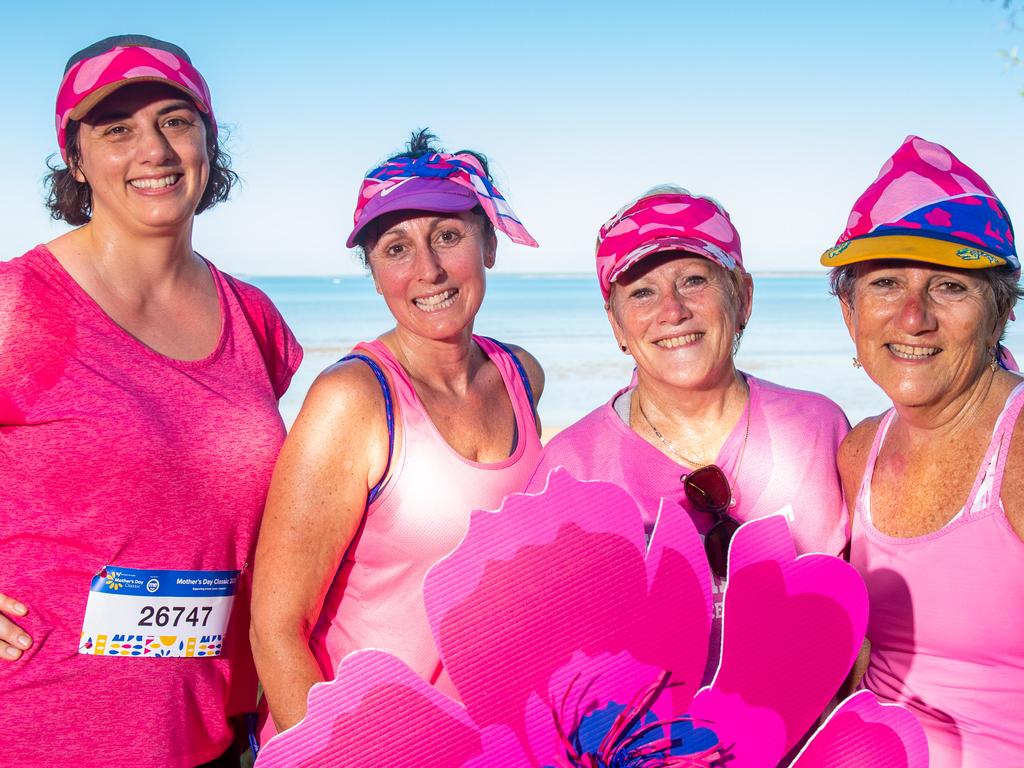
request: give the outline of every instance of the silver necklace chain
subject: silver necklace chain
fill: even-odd
[[[644,411],[641,400],[637,395],[636,399],[637,407],[643,419],[659,441],[675,456],[680,459],[688,466],[696,470],[708,466],[714,462],[697,462],[685,456],[678,451],[673,443],[666,438],[662,434],[654,425]],[[750,431],[750,406],[748,393],[748,401],[746,408],[745,432],[735,470],[733,475],[738,477]],[[634,389],[634,395],[638,394]]]

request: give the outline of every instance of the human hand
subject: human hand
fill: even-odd
[[[7,661],[14,661],[20,658],[24,650],[30,648],[32,643],[31,638],[16,624],[7,617],[10,616],[25,616],[28,612],[27,607],[22,603],[0,592],[0,659]]]

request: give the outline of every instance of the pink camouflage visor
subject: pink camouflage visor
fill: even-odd
[[[618,212],[601,227],[597,238],[596,259],[597,273],[603,297],[607,301],[610,294],[610,286],[624,271],[651,254],[668,251],[682,251],[704,257],[729,270],[743,270],[740,236],[723,207],[712,198],[692,194],[683,188],[673,185],[663,185],[653,188]]]
[[[874,259],[905,259],[964,269],[1007,267],[1019,273],[1020,264],[1015,247],[1013,228],[1007,211],[986,181],[943,146],[912,135],[907,137],[899,148],[883,165],[876,179],[855,202],[845,229],[835,246],[825,251],[820,260],[825,267],[836,267]]]
[[[208,128],[215,135],[217,130],[208,86],[202,76],[193,66],[186,52],[175,45],[143,35],[119,35],[99,41],[73,55],[67,63],[56,101],[56,126],[58,142],[62,158],[67,162],[66,145],[66,130],[70,120],[81,120],[92,108],[118,88],[137,82],[161,82],[182,91],[194,101],[198,109],[208,117]]]

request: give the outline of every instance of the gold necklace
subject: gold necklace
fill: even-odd
[[[638,410],[645,422],[657,438],[673,455],[682,460],[688,466],[696,470],[710,465],[714,462],[707,462],[703,463],[695,461],[681,454],[676,448],[673,443],[664,437],[651,421],[644,411],[638,393],[634,390]],[[746,408],[745,433],[734,472],[734,476],[738,476],[744,455],[750,429],[750,414],[749,391],[748,392],[748,402]]]

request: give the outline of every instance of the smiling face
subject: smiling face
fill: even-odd
[[[92,197],[93,220],[102,223],[112,223],[147,234],[178,230],[189,225],[210,177],[205,125],[193,102],[176,89],[157,83],[143,83],[120,88],[94,107],[82,121],[78,135],[80,161],[73,168],[76,180],[89,184]]]
[[[966,393],[985,373],[1006,318],[997,316],[992,289],[985,278],[968,270],[953,269],[912,262],[883,260],[866,262],[858,268],[849,302],[842,302],[844,319],[856,346],[858,358],[867,373],[897,405],[914,406],[943,405]]]
[[[735,375],[732,353],[735,337],[749,317],[752,297],[752,281],[744,272],[736,282],[725,269],[705,258],[678,252],[667,252],[647,257],[621,275],[611,286],[608,314],[616,339],[636,361],[639,376],[686,389],[711,389],[730,383]]]
[[[400,211],[380,217],[374,232],[374,239],[366,244],[367,260],[377,291],[383,296],[400,329],[428,339],[449,340],[471,332],[473,322],[482,302],[485,289],[485,271],[495,263],[496,241],[493,231],[482,226],[479,215],[469,212],[443,214],[419,211]]]

